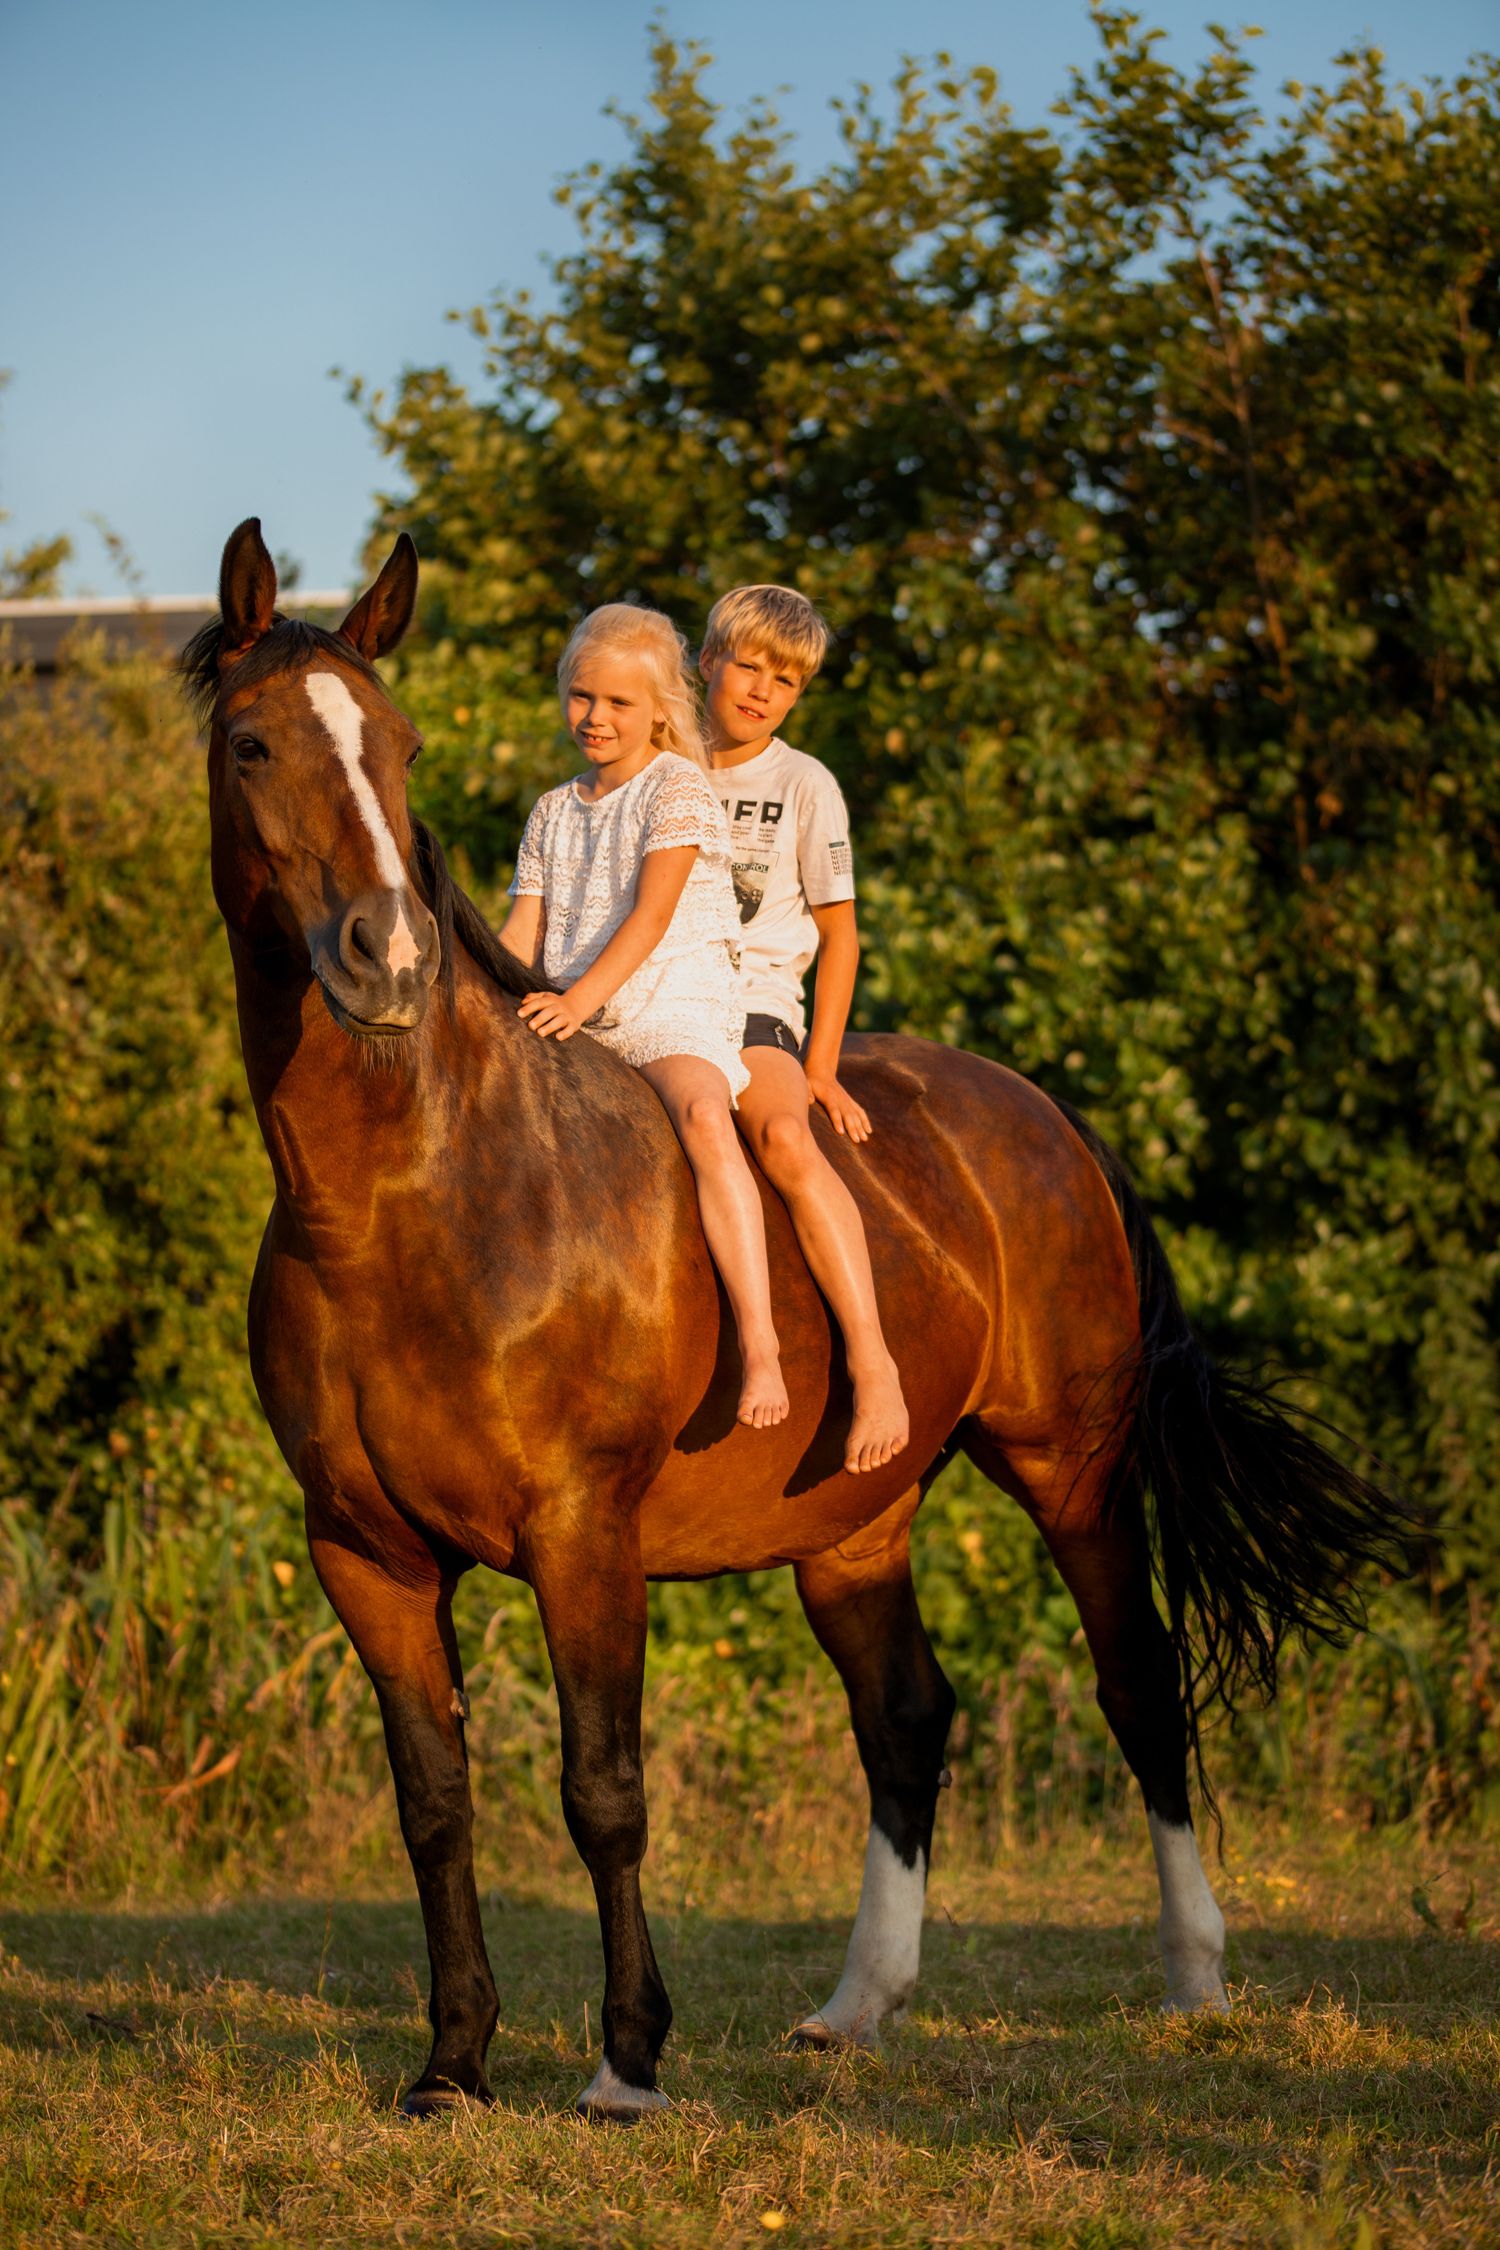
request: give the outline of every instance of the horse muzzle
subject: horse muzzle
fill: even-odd
[[[414,1031],[424,1020],[430,989],[440,967],[440,942],[434,916],[409,892],[380,891],[351,901],[311,939],[311,962],[331,1014],[343,1030],[360,1037],[395,1037]]]

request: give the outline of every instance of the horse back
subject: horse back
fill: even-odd
[[[943,1453],[968,1414],[999,1415],[1017,1444],[1048,1443],[1134,1338],[1135,1308],[1128,1250],[1109,1187],[1063,1116],[1037,1087],[995,1062],[921,1039],[873,1035],[847,1041],[839,1075],[872,1118],[872,1138],[856,1146],[814,1115],[818,1143],[855,1198],[866,1229],[886,1336],[901,1368],[913,1428],[908,1449],[884,1470],[853,1478],[841,1468],[851,1397],[837,1332],[801,1258],[784,1206],[763,1183],[773,1301],[793,1410],[772,1432],[743,1431],[732,1420],[737,1367],[728,1313],[694,1353],[683,1423],[642,1507],[642,1549],[652,1575],[695,1576],[797,1560],[843,1542],[906,1495]]]

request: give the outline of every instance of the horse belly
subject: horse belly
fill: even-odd
[[[841,1456],[848,1414],[819,1426],[799,1456],[787,1444],[777,1444],[774,1464],[767,1461],[768,1442],[781,1439],[783,1431],[741,1432],[702,1456],[672,1455],[646,1495],[641,1516],[642,1559],[648,1578],[688,1579],[783,1566],[822,1553],[863,1529],[918,1483],[942,1453],[964,1409],[963,1392],[955,1386],[948,1399],[914,1422],[908,1448],[884,1469],[852,1477],[837,1465],[831,1474],[808,1462]]]
[[[733,1420],[738,1370],[731,1325],[723,1322],[713,1374],[694,1388],[697,1400],[643,1501],[641,1520],[642,1553],[648,1577],[689,1578],[789,1564],[846,1540],[913,1487],[939,1457],[980,1387],[992,1349],[992,1293],[985,1278],[989,1260],[976,1228],[965,1237],[931,1213],[923,1220],[867,1209],[887,1338],[901,1371],[912,1425],[908,1447],[883,1470],[850,1476],[841,1466],[853,1402],[827,1306],[811,1282],[780,1200],[767,1196],[766,1215],[775,1311],[792,1410],[786,1422],[771,1430],[748,1430]]]

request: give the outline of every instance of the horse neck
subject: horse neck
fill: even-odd
[[[310,968],[231,936],[242,1047],[249,1089],[282,1201],[311,1215],[351,1204],[366,1208],[377,1184],[410,1171],[419,1160],[443,1111],[462,1091],[462,1049],[447,1011],[434,993],[423,1027],[387,1050],[348,1035],[334,1022]]]
[[[501,994],[461,945],[455,944],[452,1006],[436,988],[421,1028],[390,1049],[375,1048],[344,1033],[332,1019],[311,969],[275,952],[261,952],[231,934],[242,1045],[249,1088],[282,1199],[295,1206],[340,1201],[366,1208],[376,1185],[413,1173],[457,1133],[504,1137],[512,1177],[528,1171],[528,1152],[549,1163],[556,1136],[547,1123],[555,1104],[559,1057],[520,1024],[513,999]],[[580,1109],[576,1091],[568,1111],[576,1124]]]

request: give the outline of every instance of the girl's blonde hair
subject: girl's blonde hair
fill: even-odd
[[[609,603],[588,614],[572,632],[558,664],[559,693],[564,705],[579,667],[588,655],[608,649],[638,658],[646,671],[650,693],[664,715],[652,738],[660,749],[674,751],[707,771],[708,754],[687,641],[662,612],[628,603]]]

